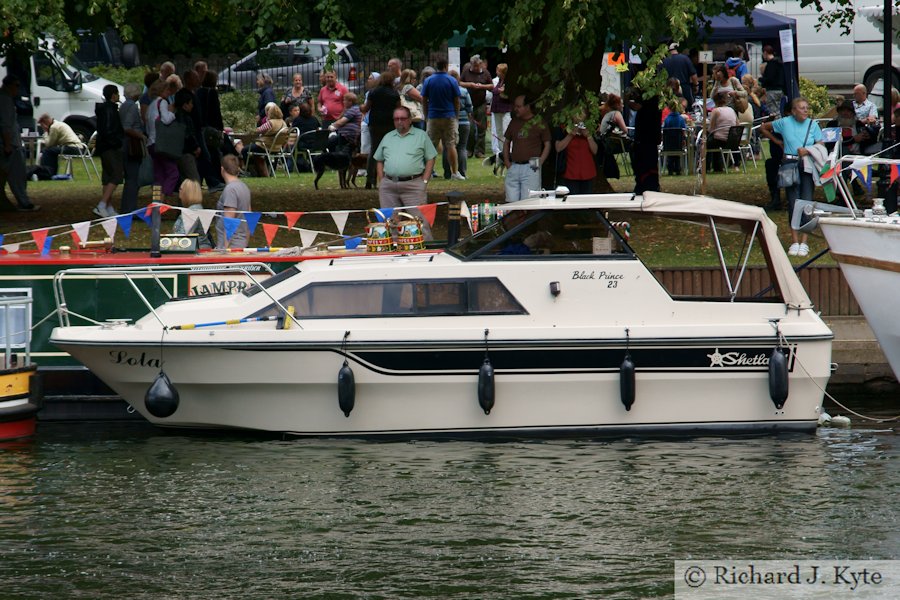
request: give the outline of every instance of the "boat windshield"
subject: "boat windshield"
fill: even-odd
[[[597,209],[573,209],[569,210],[542,210],[536,211],[512,210],[501,216],[487,228],[451,247],[448,252],[466,260],[483,258],[498,259],[514,259],[562,256],[581,256],[590,255],[607,258],[632,258],[633,254],[622,234]]]
[[[254,284],[241,291],[246,297],[251,297],[259,293],[262,289],[266,289],[300,272],[300,269],[298,265],[292,265],[292,266],[271,277],[261,281],[259,285]]]

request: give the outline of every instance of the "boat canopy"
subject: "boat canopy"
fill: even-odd
[[[777,234],[777,227],[761,207],[702,196],[693,196],[655,192],[647,192],[641,196],[626,194],[605,194],[570,196],[564,198],[538,197],[504,205],[505,212],[519,210],[567,210],[591,208],[602,210],[619,210],[666,215],[715,218],[758,223],[768,248],[781,248],[781,243]],[[794,273],[793,267],[784,251],[767,252],[773,275],[777,280],[785,302],[792,308],[811,308],[813,305],[801,283]]]

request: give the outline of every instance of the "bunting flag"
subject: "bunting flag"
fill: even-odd
[[[361,242],[362,238],[361,236],[353,236],[355,237],[346,238],[344,241],[344,245],[347,250],[354,250],[358,247]]]
[[[866,186],[870,192],[872,183],[871,178],[871,171],[872,173],[871,165],[867,164],[865,165],[860,165],[856,170],[860,178]]]
[[[4,237],[1,233],[0,235],[0,246],[2,246],[2,244]]]
[[[13,254],[18,252],[20,245],[19,243],[15,243],[13,244],[8,244],[2,247],[8,252],[8,253]]]
[[[147,222],[147,218],[151,217],[153,208],[158,207],[160,215],[164,214],[172,208],[170,205],[162,203],[151,202],[146,208],[143,212],[144,219]]]
[[[35,242],[36,246],[39,251],[43,251],[44,243],[48,235],[48,228],[37,230],[31,232],[32,237]]]
[[[286,219],[288,228],[292,228],[297,221],[304,213],[302,212],[285,212],[284,215]]]
[[[264,223],[262,226],[268,246],[272,248],[274,238],[277,232],[278,232],[279,226],[275,224]]]
[[[464,200],[460,204],[460,216],[466,219],[471,232],[472,230],[472,222],[471,213],[467,204]]]
[[[301,248],[308,248],[314,245],[318,233],[317,231],[304,229],[300,228],[299,231],[301,239]]]
[[[116,231],[117,227],[117,223],[116,219],[105,219],[100,223],[109,238],[114,238]]]
[[[131,214],[118,215],[115,219],[119,226],[122,230],[126,238],[130,238],[130,233],[133,220]]]
[[[260,212],[247,212],[243,214],[249,229],[249,234],[252,235],[253,234],[262,215]]]
[[[88,241],[89,237],[89,232],[91,225],[90,221],[84,221],[72,225],[73,230],[72,235],[76,245],[83,241]]]
[[[890,176],[889,185],[892,185],[900,176],[900,165],[896,164],[892,164],[890,167]]]
[[[822,182],[822,188],[827,201],[827,202],[831,203],[835,201],[836,195],[834,180],[830,179]]]
[[[437,204],[427,204],[419,206],[419,210],[430,226],[434,224],[436,214]]]
[[[337,228],[339,233],[343,235],[344,228],[349,215],[349,211],[332,211],[331,215]]]
[[[216,212],[213,210],[209,210],[205,209],[200,211],[198,217],[204,234],[208,232],[210,226],[213,219],[216,215]]]
[[[836,167],[825,162],[822,167],[820,174],[820,178],[824,183],[824,181],[832,179],[836,173],[835,172]]]
[[[388,219],[392,217],[394,210],[392,206],[391,208],[387,208],[373,209],[378,222],[384,222]]]
[[[147,211],[141,210],[134,214],[140,218],[148,226],[152,226],[152,215]]]
[[[189,232],[193,229],[197,221],[199,216],[197,212],[193,210],[188,209],[184,209],[181,213],[182,223],[184,231]]]
[[[223,216],[222,218],[224,225],[226,240],[230,240],[240,225],[242,221],[241,219]]]
[[[41,249],[41,257],[49,254],[52,247],[54,236],[47,236]]]

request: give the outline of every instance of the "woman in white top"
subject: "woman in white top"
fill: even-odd
[[[711,112],[709,127],[708,149],[724,148],[727,141],[729,130],[732,126],[738,125],[738,120],[736,111],[727,105],[727,100],[729,96],[728,92],[720,91],[714,98],[716,108]],[[711,153],[712,157],[713,170],[720,172],[724,170],[721,152]]]

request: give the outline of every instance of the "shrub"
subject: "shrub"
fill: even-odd
[[[143,86],[145,74],[151,70],[147,67],[140,66],[129,69],[121,67],[115,67],[107,65],[99,65],[90,69],[91,73],[99,77],[104,78],[119,84],[124,85],[128,83],[136,83]]]
[[[828,94],[826,86],[820,86],[808,79],[800,76],[800,94],[808,100],[810,110],[809,115],[814,118],[821,116],[833,108],[834,103]]]
[[[220,104],[224,125],[238,132],[248,132],[256,129],[257,115],[258,93],[253,91],[232,91],[220,93]]]

